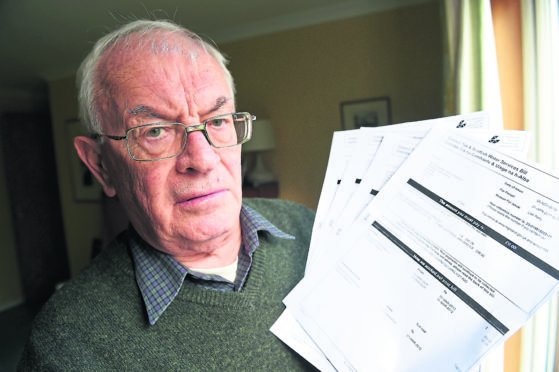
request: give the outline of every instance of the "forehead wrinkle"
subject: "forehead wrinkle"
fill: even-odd
[[[164,30],[151,30],[148,32],[133,32],[109,47],[103,53],[96,68],[97,72],[102,71],[106,72],[113,70],[115,66],[124,65],[131,60],[137,60],[138,54],[145,53],[153,56],[162,55],[178,55],[190,60],[195,67],[199,59],[206,55],[215,60],[215,57],[201,44],[194,39],[189,37]],[[100,102],[111,98],[115,92],[117,87],[107,84],[109,81],[102,81],[107,77],[102,74],[97,74],[98,80],[96,84],[96,94],[94,94],[93,105],[97,106]],[[229,80],[228,83],[232,98],[230,100],[234,101],[234,87]],[[109,106],[106,101],[104,106]],[[226,71],[221,71],[226,75]],[[109,93],[107,98],[105,93]]]
[[[126,77],[128,71],[121,71],[120,68],[138,60],[139,56],[144,56],[150,58],[167,55],[176,55],[185,57],[193,63],[192,65],[197,68],[200,55],[205,51],[191,40],[175,35],[168,35],[169,39],[160,38],[166,34],[164,33],[154,32],[154,36],[146,40],[142,39],[142,35],[132,34],[110,47],[104,54],[97,65],[98,87],[107,87],[111,85],[112,80],[125,79],[133,79],[133,76]]]
[[[176,74],[180,76],[178,80],[187,83],[197,79],[205,73],[210,68],[206,64],[201,65],[200,54],[205,52],[198,45],[188,48],[190,42],[183,41],[176,44],[184,48],[169,48],[168,44],[163,48],[154,48],[156,44],[144,44],[144,48],[139,48],[142,44],[136,44],[121,46],[116,45],[107,53],[97,68],[104,70],[105,74],[99,74],[104,78],[99,82],[106,94],[101,100],[113,101],[113,106],[117,106],[118,96],[122,96],[123,85],[134,84],[136,79],[134,68],[139,55],[131,52],[136,51],[144,55],[146,60],[161,58],[165,54],[184,55],[188,52],[186,59],[190,61],[188,69],[177,68],[158,70],[156,74],[164,74],[160,78],[170,81],[177,80]],[[123,102],[125,112],[135,118],[155,118],[167,120],[176,120],[177,118],[166,115],[148,102],[141,104],[130,102],[130,106]],[[213,102],[198,108],[206,111],[200,114],[207,115],[219,110],[234,99],[226,95],[221,95]],[[148,84],[141,84],[142,89],[152,89],[160,99],[165,97],[166,104],[177,109],[177,102],[173,102],[172,95],[166,95],[160,88],[156,89]],[[197,90],[201,88],[189,84],[183,84],[185,103],[197,95]],[[157,71],[152,71],[148,74],[147,81],[157,80],[156,75],[151,75]],[[217,66],[216,62],[208,53],[209,63],[213,67]],[[221,69],[216,69],[222,73]]]

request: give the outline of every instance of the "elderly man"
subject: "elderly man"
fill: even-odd
[[[303,275],[314,215],[309,209],[291,202],[260,199],[241,199],[241,144],[250,138],[253,115],[235,110],[233,82],[221,54],[194,34],[170,22],[135,21],[99,40],[80,68],[80,101],[82,118],[91,133],[90,137],[76,137],[75,146],[80,157],[100,182],[108,196],[117,196],[126,212],[131,225],[87,268],[55,294],[37,317],[19,366],[21,370],[115,370],[256,371],[304,370],[313,368],[273,335],[268,329],[283,311],[282,299]]]

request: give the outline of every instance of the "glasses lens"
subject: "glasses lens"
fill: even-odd
[[[206,121],[206,131],[211,142],[214,147],[228,147],[238,145],[245,142],[250,138],[251,118],[250,114],[246,113],[235,113],[231,114],[227,114],[214,117]]]
[[[181,153],[185,143],[185,131],[184,126],[178,123],[159,123],[146,125],[134,128],[129,131],[127,135],[127,142],[129,151],[132,157],[136,160],[154,160],[172,157]]]

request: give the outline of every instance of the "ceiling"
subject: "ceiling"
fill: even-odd
[[[159,18],[172,19],[194,31],[209,37],[218,43],[236,40],[278,31],[420,3],[427,0],[230,0],[40,0],[0,0],[0,97],[18,97],[22,99],[46,96],[45,81],[72,75],[82,59],[87,53],[95,40],[117,25],[136,18]]]

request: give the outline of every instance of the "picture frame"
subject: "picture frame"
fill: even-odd
[[[376,127],[391,124],[391,107],[389,97],[381,97],[341,102],[340,106],[341,124],[343,130],[354,129],[358,129],[361,127]]]
[[[100,184],[91,172],[78,156],[73,144],[74,138],[77,136],[85,135],[85,132],[80,121],[77,119],[68,119],[65,126],[66,136],[66,141],[68,144],[68,155],[70,163],[70,171],[72,182],[72,186],[74,194],[74,198],[76,202],[100,202],[103,190]]]

